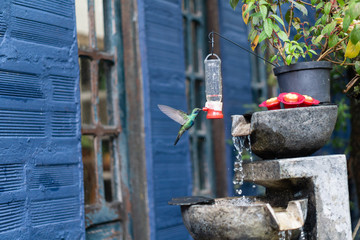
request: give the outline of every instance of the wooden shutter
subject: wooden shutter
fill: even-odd
[[[80,139],[80,118],[77,51],[75,28],[74,2],[70,0],[40,0],[34,1],[20,0],[1,1],[0,6],[0,168],[0,239],[84,239],[84,220],[82,170]]]

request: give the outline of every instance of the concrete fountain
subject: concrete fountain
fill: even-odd
[[[309,156],[323,146],[329,139],[334,128],[337,115],[337,105],[331,105],[317,106],[259,112],[252,114],[232,116],[232,135],[236,138],[243,138],[250,139],[252,152],[263,160],[245,163],[242,166],[242,180],[253,182],[266,187],[266,195],[261,198],[242,197],[213,199],[191,197],[187,198],[173,199],[169,204],[180,205],[184,223],[194,240],[209,240],[274,239],[351,240],[351,229],[348,192],[346,159],[344,155]]]

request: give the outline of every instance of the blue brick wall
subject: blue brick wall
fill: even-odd
[[[191,167],[189,155],[189,145],[187,133],[184,135],[177,145],[173,146],[180,125],[168,118],[158,109],[157,104],[164,104],[186,111],[185,76],[183,38],[181,6],[181,1],[151,0],[138,0],[139,32],[143,79],[145,126],[146,157],[148,185],[149,211],[151,234],[151,239],[165,240],[188,239],[189,236],[183,224],[179,207],[166,204],[172,197],[187,196],[191,195],[192,185]]]
[[[251,82],[251,73],[250,54],[225,40],[220,39],[221,49],[223,86],[224,117],[225,125],[225,136],[226,140],[232,139],[231,132],[231,115],[242,114],[246,112],[244,104],[252,103]],[[236,11],[231,8],[228,1],[219,0],[219,12],[220,34],[242,46],[250,49],[248,40],[247,39],[247,28],[242,19],[241,14],[241,8],[238,7]],[[228,172],[228,190],[229,194],[233,194],[233,187],[232,183],[234,154],[234,148],[228,144],[226,146],[226,160]]]
[[[0,112],[0,239],[84,239],[84,220],[82,171],[80,136],[80,117],[77,52],[74,6],[74,0],[57,1],[53,0],[25,1],[21,0],[2,0],[0,4],[0,99],[1,103]]]

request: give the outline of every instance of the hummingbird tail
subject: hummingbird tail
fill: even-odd
[[[178,134],[174,143],[174,147],[176,145],[180,138],[183,134],[185,131],[183,130],[184,131],[180,130]]]
[[[180,138],[179,136],[178,136],[175,141],[174,143],[174,147],[176,145]]]

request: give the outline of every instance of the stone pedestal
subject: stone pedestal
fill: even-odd
[[[325,156],[305,157],[287,159],[259,161],[251,163],[244,164],[245,180],[250,181],[255,180],[255,183],[267,187],[267,194],[269,197],[278,198],[279,201],[287,201],[293,198],[300,198],[307,197],[309,201],[307,219],[305,223],[305,231],[308,235],[308,239],[325,240],[351,240],[351,227],[349,203],[348,184],[346,159],[344,155],[329,155]]]

